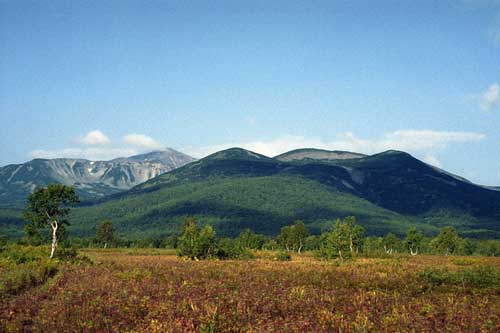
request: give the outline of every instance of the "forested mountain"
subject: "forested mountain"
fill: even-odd
[[[122,234],[137,237],[166,235],[176,232],[185,216],[197,215],[202,223],[212,223],[222,234],[234,235],[246,227],[265,234],[276,234],[282,226],[290,224],[296,219],[302,219],[315,233],[328,227],[335,218],[354,214],[370,234],[380,234],[390,231],[400,234],[404,233],[411,224],[430,234],[442,225],[453,225],[465,235],[479,237],[498,237],[500,220],[500,192],[476,185],[466,180],[424,163],[404,152],[390,151],[370,156],[353,153],[304,150],[292,152],[271,158],[244,149],[234,148],[219,152],[154,178],[127,191],[105,198],[98,203],[75,209],[72,217],[75,222],[71,230],[80,235],[89,235],[100,220],[111,218]]]

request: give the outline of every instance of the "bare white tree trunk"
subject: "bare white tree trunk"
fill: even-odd
[[[412,256],[416,256],[418,254],[418,250],[413,251],[413,248],[410,247],[410,252]]]
[[[50,222],[52,230],[52,238],[51,251],[50,258],[52,259],[54,255],[55,250],[57,246],[57,236],[58,224],[57,220],[55,220]]]
[[[107,247],[107,242],[105,242],[104,247],[105,250]]]

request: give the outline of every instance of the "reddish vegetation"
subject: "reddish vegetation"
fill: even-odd
[[[316,261],[308,257],[295,258],[290,263],[261,259],[246,261],[184,261],[173,256],[142,256],[108,252],[93,254],[96,265],[66,266],[55,282],[10,299],[0,308],[1,330],[13,331],[70,332],[441,332],[495,332],[500,330],[500,291],[497,287],[479,288],[463,285],[442,285],[431,288],[418,278],[418,272],[429,266],[460,269],[452,258],[423,256],[388,259],[361,259],[341,265]],[[467,266],[481,262],[499,268],[500,259],[474,258]]]

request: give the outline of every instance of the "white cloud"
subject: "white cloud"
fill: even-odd
[[[108,137],[98,130],[94,130],[78,140],[77,143],[88,145],[92,145],[94,147],[70,147],[59,149],[39,149],[29,152],[30,158],[45,158],[49,159],[58,158],[79,158],[93,160],[108,160],[119,157],[126,157],[157,149],[162,149],[163,146],[150,137],[142,134],[130,134],[123,137],[123,144],[116,146],[104,146],[111,142]]]
[[[162,145],[153,139],[153,138],[146,135],[133,133],[134,134],[130,134],[123,137],[123,143],[143,148],[152,149],[162,149],[164,145]]]
[[[79,143],[89,145],[105,145],[110,143],[110,141],[108,137],[103,133],[99,130],[94,130],[88,133],[83,137],[78,140]]]
[[[475,98],[479,101],[480,108],[484,111],[488,111],[494,108],[500,107],[500,86],[498,83],[494,83],[485,91]],[[500,34],[499,37],[500,39]]]
[[[188,148],[184,150],[193,156],[201,158],[217,151],[233,147],[240,147],[246,149],[268,156],[275,156],[294,149],[305,148],[316,148],[330,150],[344,150],[368,154],[372,154],[392,149],[405,151],[413,154],[424,155],[446,147],[451,144],[458,143],[476,142],[482,140],[486,137],[484,134],[471,132],[459,132],[424,130],[398,130],[384,135],[380,138],[374,139],[366,139],[360,138],[350,132],[343,133],[337,136],[337,139],[332,141],[325,141],[318,139],[287,135],[270,141],[234,142],[198,148]],[[434,157],[434,162],[438,161]]]
[[[136,149],[116,148],[66,148],[64,149],[48,150],[44,150],[40,149],[31,151],[28,155],[32,158],[44,158],[48,159],[59,158],[73,158],[77,159],[81,158],[91,160],[108,160],[119,157],[126,157],[140,153]]]
[[[424,156],[423,161],[427,163],[428,164],[432,165],[436,167],[441,168],[441,164],[439,160],[434,156],[430,154],[428,154]]]
[[[321,140],[309,139],[299,136],[292,136],[288,135],[273,140],[267,141],[239,142],[233,142],[196,148],[185,148],[186,153],[196,157],[203,157],[221,150],[227,149],[233,147],[238,147],[253,151],[268,156],[274,156],[283,152],[299,148],[308,147],[322,148],[326,149],[325,145]]]
[[[378,145],[380,150],[393,149],[414,152],[422,151],[430,149],[438,149],[443,148],[452,143],[476,142],[484,139],[486,137],[483,133],[465,132],[442,131],[424,130],[399,130],[385,135],[385,138],[377,143],[376,146]]]

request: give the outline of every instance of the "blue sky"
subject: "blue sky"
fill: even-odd
[[[199,157],[222,148],[241,146],[269,155],[300,147],[352,150],[369,153],[392,149],[405,150],[428,162],[483,184],[500,186],[500,1],[212,1],[2,1],[0,5],[0,165],[23,162],[35,157],[83,157],[91,159],[105,159],[168,146]]]

